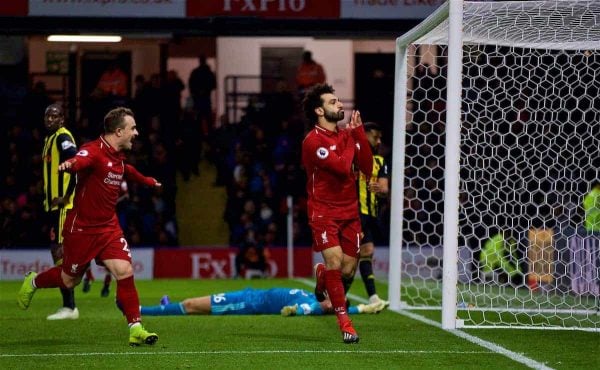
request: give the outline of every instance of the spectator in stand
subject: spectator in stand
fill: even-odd
[[[31,130],[40,126],[41,121],[45,114],[47,107],[54,102],[50,97],[47,90],[46,85],[43,81],[36,81],[32,88],[27,94],[24,99],[23,109],[23,120],[27,128]]]
[[[211,94],[216,87],[216,79],[215,75],[206,62],[206,57],[202,54],[199,58],[199,66],[192,71],[188,81],[188,86],[190,94],[193,100],[193,105],[197,116],[197,120],[200,124],[203,136],[206,137],[212,132],[213,119],[212,117],[213,113],[212,109]]]
[[[142,183],[148,186],[160,187],[161,185],[156,179],[142,175],[132,166],[124,162],[124,151],[132,149],[132,141],[138,134],[132,110],[120,107],[108,112],[104,120],[104,134],[94,141],[84,144],[76,156],[60,164],[57,170],[79,174],[73,208],[68,212],[64,232],[64,259],[63,264],[40,273],[29,272],[26,276],[17,297],[17,303],[23,311],[28,308],[36,290],[40,288],[72,288],[79,284],[92,259],[100,260],[111,272],[117,280],[117,298],[121,303],[130,328],[129,345],[134,346],[142,344],[153,345],[158,339],[158,335],[145,330],[141,323],[138,294],[135,286],[131,258],[131,254],[116,215],[116,204],[120,194],[122,181]]]
[[[243,290],[233,291],[205,296],[185,299],[181,302],[175,302],[171,303],[168,296],[163,296],[160,305],[154,306],[141,306],[142,315],[155,316],[201,315],[245,315],[278,314],[285,316],[320,315],[334,313],[331,302],[327,298],[319,303],[314,295],[301,289],[289,288],[254,289],[248,288]],[[366,313],[377,313],[381,311],[376,306],[361,304],[347,308],[352,314]]]
[[[97,87],[105,96],[122,99],[128,96],[128,76],[119,66],[117,62],[111,62],[101,76],[98,82]]]
[[[317,84],[308,90],[303,101],[304,111],[309,121],[315,122],[315,126],[306,136],[302,145],[302,163],[307,174],[308,215],[313,237],[313,250],[322,254],[325,264],[320,263],[315,266],[316,279],[315,296],[322,301],[327,293],[333,305],[343,337],[344,343],[356,343],[360,340],[346,311],[345,283],[350,281],[355,273],[360,246],[361,227],[359,218],[356,179],[352,165],[356,161],[369,182],[372,173],[373,159],[369,143],[363,129],[362,120],[358,111],[353,112],[346,129],[339,129],[337,123],[344,118],[343,104],[334,94],[333,88],[326,84]]]
[[[267,252],[262,244],[255,241],[254,232],[250,230],[246,233],[253,235],[246,237],[248,240],[241,243],[240,249],[235,259],[236,277],[251,278],[261,278],[266,276],[267,270]]]
[[[185,87],[183,82],[175,70],[169,70],[167,73],[166,80],[163,88],[165,92],[165,96],[166,100],[164,103],[164,108],[167,116],[174,118],[179,118],[181,114],[181,94]]]
[[[296,72],[296,82],[298,91],[301,97],[305,94],[308,89],[317,84],[321,84],[326,82],[326,76],[323,67],[312,58],[312,53],[309,51],[304,51],[302,57],[302,61]]]
[[[65,118],[63,109],[60,104],[52,104],[47,107],[44,116],[44,122],[47,133],[44,144],[43,155],[44,198],[43,203],[48,225],[48,240],[53,261],[57,267],[63,263],[63,240],[62,231],[67,211],[73,207],[73,200],[76,181],[75,175],[58,171],[59,164],[75,156],[77,149],[73,135],[64,125]],[[60,288],[63,303],[57,312],[48,316],[48,320],[78,319],[79,312],[75,304],[73,288]]]
[[[142,74],[138,74],[134,80],[134,90],[132,102],[132,109],[136,115],[136,120],[141,129],[145,132],[149,125],[150,117],[151,104],[150,100],[149,87],[149,83]]]
[[[120,67],[117,61],[111,61],[108,65],[106,69],[101,75],[95,88],[90,95],[91,100],[87,108],[89,112],[92,123],[95,127],[100,125],[104,116],[107,111],[119,106],[127,106],[129,102],[129,95],[128,91],[129,77]]]

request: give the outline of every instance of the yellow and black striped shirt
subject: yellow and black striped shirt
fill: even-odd
[[[369,191],[366,176],[362,173],[360,173],[357,186],[359,205],[359,210],[360,214],[369,215],[375,217],[378,215],[378,202],[377,195]],[[385,178],[389,177],[388,171],[388,167],[383,156],[378,155],[373,155],[373,166],[372,179]]]
[[[75,182],[75,175],[71,176],[68,172],[59,172],[58,167],[60,163],[74,156],[77,152],[77,148],[72,134],[64,127],[61,127],[45,138],[44,147],[42,155],[43,165],[44,191],[44,209],[48,212],[58,210],[59,206],[52,206],[52,199],[59,197],[63,197],[70,192],[70,197],[64,208],[68,209],[72,208]]]

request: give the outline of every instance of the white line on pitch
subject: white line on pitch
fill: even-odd
[[[489,354],[489,351],[432,351],[410,350],[259,350],[237,351],[176,351],[154,352],[100,352],[78,353],[56,353],[8,354],[0,354],[0,358],[13,357],[75,357],[111,355],[116,356],[155,355],[216,355],[255,354],[353,354],[423,354],[427,355],[434,354]]]
[[[505,356],[512,360],[523,364],[534,369],[547,370],[551,370],[553,369],[542,363],[536,361],[521,354],[509,350],[497,344],[484,340],[480,338],[459,330],[447,330],[447,332],[494,352]],[[425,317],[405,310],[389,310],[399,314],[421,322],[430,325],[437,327],[441,329],[441,324]],[[352,294],[348,294],[349,297],[362,303],[367,303],[368,301],[361,297]],[[296,280],[310,286],[314,286],[314,281],[308,279],[300,278]]]

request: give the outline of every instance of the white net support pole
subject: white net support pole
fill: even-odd
[[[419,27],[408,32],[396,40],[396,51],[394,105],[394,125],[392,167],[398,169],[392,172],[391,182],[392,186],[391,194],[390,233],[388,288],[388,297],[391,309],[396,310],[401,309],[401,268],[403,243],[404,185],[405,151],[407,114],[407,94],[408,70],[407,49],[411,42],[425,34],[439,24],[441,20],[446,18],[448,14],[448,4],[445,3],[422,23]]]
[[[287,217],[287,264],[288,278],[292,279],[294,276],[294,261],[293,238],[293,196],[288,196],[286,200],[288,212]]]
[[[448,64],[447,91],[446,151],[446,165],[444,174],[445,184],[443,240],[443,282],[442,305],[442,328],[447,329],[456,329],[456,324],[458,241],[459,195],[459,184],[460,172],[459,167],[460,153],[461,115],[462,66],[463,51],[462,46],[462,26],[463,0],[450,0],[449,19],[449,41]]]
[[[401,273],[403,216],[404,209],[403,204],[404,200],[403,193],[404,171],[392,171],[392,184],[398,183],[397,191],[391,191],[391,210],[390,214],[391,224],[390,230],[389,263],[389,273],[388,298],[390,302],[390,308],[396,310],[400,309],[400,302],[401,298],[400,293]],[[407,58],[406,47],[396,47],[395,85],[403,88],[395,88],[394,123],[393,147],[395,148],[392,161],[400,169],[404,169],[404,159],[406,115],[405,109],[407,101],[406,91],[407,75]]]

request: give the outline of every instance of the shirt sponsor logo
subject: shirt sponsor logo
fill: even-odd
[[[122,181],[123,175],[123,174],[114,173],[109,171],[105,179],[104,178],[104,183],[110,185],[120,186]]]
[[[329,153],[329,152],[326,148],[322,147],[321,147],[317,149],[316,153],[318,157],[318,158],[322,159],[326,159],[328,157]]]
[[[86,150],[80,150],[77,154],[77,156],[81,156],[85,157],[89,155],[89,152]]]

